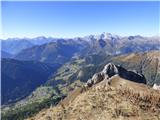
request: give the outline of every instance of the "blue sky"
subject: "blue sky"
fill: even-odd
[[[111,2],[107,1],[99,2],[68,2],[56,2],[50,1],[46,2],[42,1],[34,1],[36,2],[31,1],[15,2],[14,1],[10,2],[2,1],[2,24],[3,36],[4,38],[13,37],[33,37],[40,36],[65,37],[69,38],[72,37],[83,36],[93,34],[99,34],[103,32],[107,32],[117,34],[124,36],[129,35],[138,35],[136,34],[147,36],[158,35],[160,25],[159,24],[160,15],[159,11],[160,7],[160,2],[135,2],[115,2],[117,1]]]

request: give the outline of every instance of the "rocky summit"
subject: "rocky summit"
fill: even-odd
[[[110,78],[115,75],[117,75],[122,78],[133,81],[138,83],[142,83],[146,84],[146,80],[143,74],[139,73],[138,72],[134,70],[135,71],[129,71],[119,65],[115,65],[111,63],[108,63],[101,72],[94,74],[92,78],[88,80],[87,84],[85,85],[90,87],[91,87],[91,86],[104,80],[106,80]]]

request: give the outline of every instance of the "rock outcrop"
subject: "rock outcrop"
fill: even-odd
[[[86,84],[87,87],[91,87],[91,86],[104,80],[109,80],[109,78],[111,78],[113,76],[117,75],[122,78],[135,82],[139,83],[143,83],[146,84],[146,80],[143,74],[139,73],[136,71],[131,71],[127,70],[124,68],[118,65],[115,65],[111,63],[108,63],[101,72],[94,74],[92,78],[88,80],[88,82]]]
[[[153,89],[158,90],[160,90],[160,85],[154,84],[153,87]]]

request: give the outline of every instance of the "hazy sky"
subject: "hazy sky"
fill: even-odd
[[[158,34],[160,25],[159,26],[160,16],[160,2],[126,2],[115,2],[117,1],[111,2],[71,2],[44,2],[40,1],[32,2],[34,1],[18,2],[10,2],[2,1],[2,24],[3,36],[4,38],[13,37],[32,37],[41,36],[64,37],[72,37],[83,36],[93,34],[99,34],[103,32],[107,32],[122,35],[136,35],[138,34],[147,36],[156,35]]]

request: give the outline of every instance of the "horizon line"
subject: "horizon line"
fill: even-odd
[[[71,37],[59,36],[45,35],[30,36],[29,37],[27,36],[21,36],[17,37],[19,36],[15,37],[3,37],[3,36],[2,34],[2,39],[0,36],[0,40],[15,39],[31,39],[38,38],[42,37],[47,38],[62,39],[71,39],[78,38],[82,38],[93,35],[94,36],[100,35],[105,33],[113,35],[116,35],[122,37],[135,36],[150,37],[160,37],[160,33],[159,33],[152,35],[148,35],[136,34],[132,35],[134,34],[127,35],[126,33],[126,35],[118,34],[107,32],[100,32],[102,33],[88,34],[89,35],[75,36]]]

